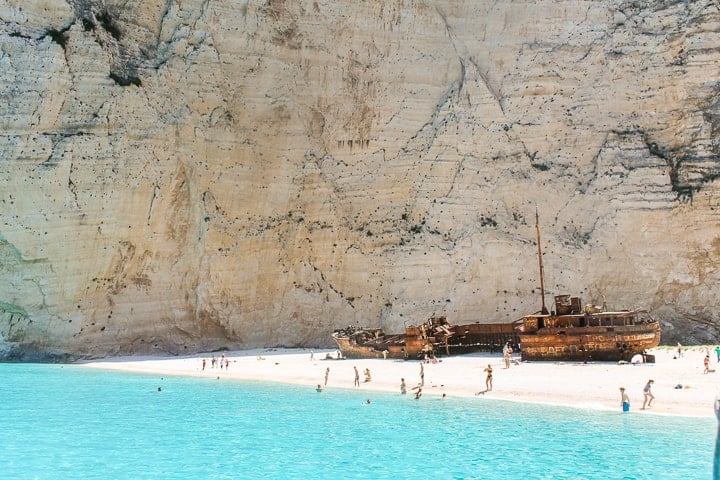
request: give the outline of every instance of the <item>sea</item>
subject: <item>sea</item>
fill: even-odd
[[[712,478],[717,422],[714,417],[698,418],[554,407],[501,401],[484,398],[444,398],[428,395],[416,400],[410,395],[404,395],[329,388],[319,393],[311,387],[252,382],[108,372],[73,365],[0,363],[0,479],[418,479],[673,479],[696,480]]]

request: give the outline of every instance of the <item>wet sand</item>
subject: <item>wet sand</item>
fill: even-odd
[[[501,354],[480,353],[441,358],[438,363],[384,359],[359,360],[347,359],[324,359],[328,353],[335,357],[335,350],[284,349],[261,349],[210,353],[185,357],[124,357],[81,363],[84,367],[168,376],[173,375],[200,377],[223,381],[261,381],[303,385],[313,389],[324,382],[326,368],[330,369],[326,388],[354,389],[371,398],[374,391],[400,392],[401,377],[405,379],[409,396],[420,381],[420,366],[423,365],[425,384],[422,390],[423,397],[445,394],[450,397],[473,397],[481,401],[492,399],[620,411],[620,386],[625,387],[630,398],[632,413],[714,417],[713,407],[716,396],[720,396],[720,369],[713,346],[709,347],[712,373],[702,373],[706,347],[683,347],[683,356],[677,359],[677,348],[659,347],[649,352],[656,356],[656,363],[638,364],[559,362],[517,362],[506,368]],[[644,385],[650,379],[654,380],[652,391],[656,398],[650,408],[642,411]],[[485,369],[489,363],[493,369],[493,390],[485,393]],[[219,359],[223,353],[228,360],[228,368],[212,368],[211,359],[214,354]],[[360,373],[360,387],[354,387],[354,365]],[[373,380],[364,383],[363,371],[370,368]],[[204,371],[202,365],[203,358],[207,361]]]

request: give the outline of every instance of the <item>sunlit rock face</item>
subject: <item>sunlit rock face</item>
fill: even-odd
[[[218,348],[330,346],[330,332],[352,323],[397,331],[441,313],[454,323],[511,321],[540,307],[535,215],[539,215],[547,297],[567,292],[610,308],[647,307],[663,324],[663,342],[699,343],[718,340],[720,292],[720,12],[716,2],[401,0],[390,2],[171,0],[8,0],[0,7],[0,356],[9,359],[90,357],[134,353],[191,353]]]

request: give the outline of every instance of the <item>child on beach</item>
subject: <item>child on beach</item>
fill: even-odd
[[[647,403],[647,408],[650,408],[653,400],[655,398],[651,391],[651,388],[655,380],[650,379],[646,384],[643,390],[644,398],[643,405],[641,410],[645,410]]]

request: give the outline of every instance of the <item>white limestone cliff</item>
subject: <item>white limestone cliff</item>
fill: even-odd
[[[717,342],[720,266],[720,10],[716,1],[560,1],[398,0],[385,2],[177,0],[9,0],[0,6],[0,354],[7,358],[87,357],[131,353],[190,353],[208,349],[265,346],[329,346],[331,330],[351,324],[380,326],[391,332],[441,313],[454,323],[512,321],[540,306],[534,225],[536,207],[541,219],[547,292],[579,294],[585,303],[647,307],[663,323],[663,342]]]

